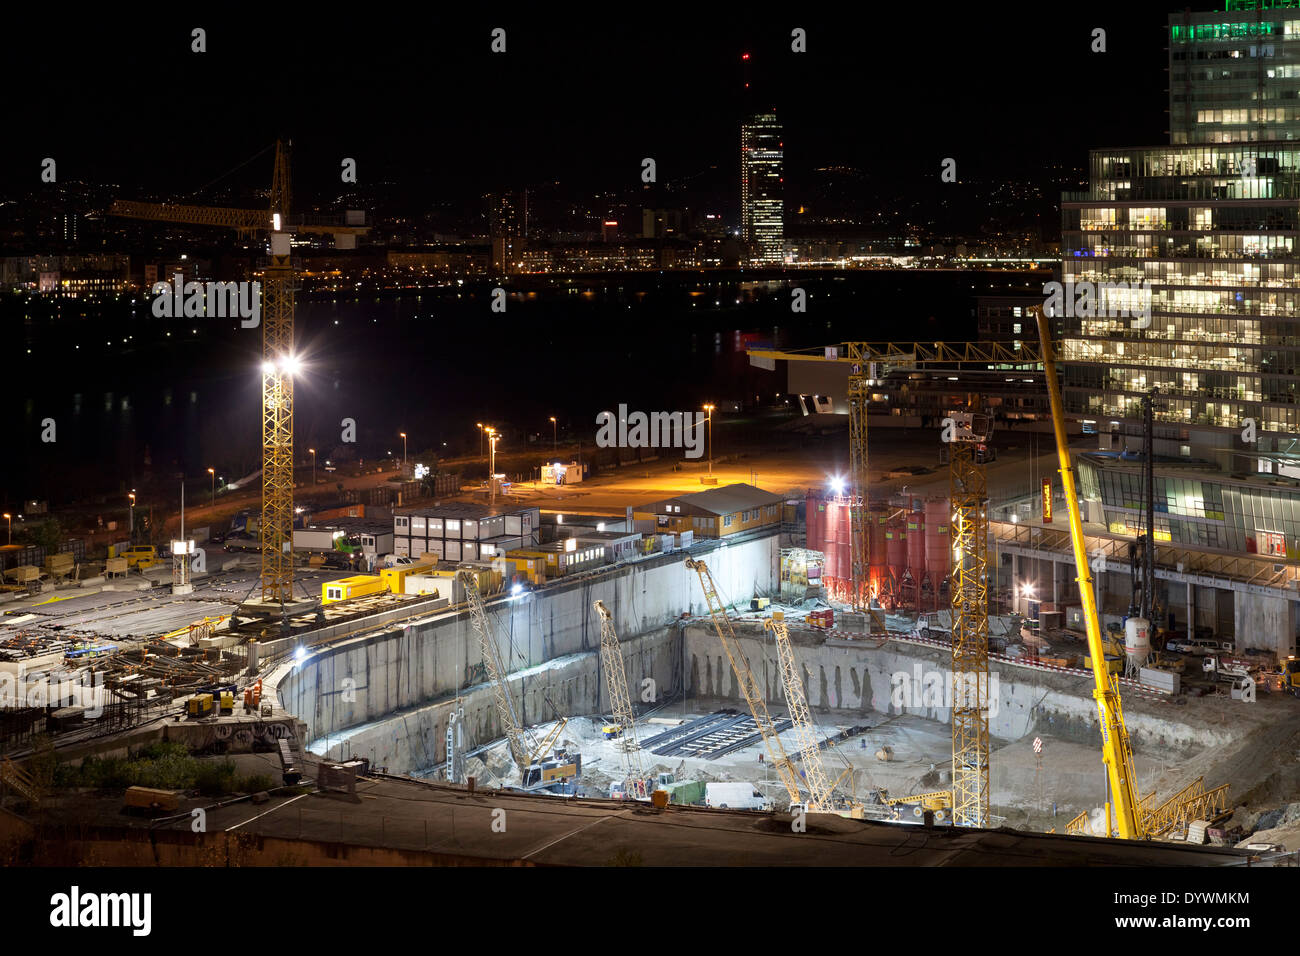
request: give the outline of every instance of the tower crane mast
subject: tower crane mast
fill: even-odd
[[[291,189],[290,144],[282,139],[276,143],[269,209],[247,209],[115,200],[108,209],[111,216],[227,228],[242,236],[269,235],[270,259],[262,274],[262,475],[263,507],[259,533],[261,568],[259,610],[283,612],[292,599],[293,574],[291,548],[293,509],[293,377],[298,363],[294,349],[295,269],[291,257],[291,234],[297,232],[353,236],[367,232],[366,225],[290,222]]]

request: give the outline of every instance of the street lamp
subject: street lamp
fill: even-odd
[[[712,411],[714,410],[715,406],[711,404],[705,404],[703,407],[708,416],[708,473],[711,478],[712,474],[712,463],[711,440]]]
[[[405,469],[407,462],[407,435],[404,431],[398,434],[403,438],[403,468]]]
[[[558,449],[557,428],[556,417],[552,416],[549,419],[553,426],[553,454],[558,454]]]
[[[3,516],[7,521],[8,535],[8,544],[12,545],[12,516],[8,513],[4,513]]]
[[[209,467],[207,470],[211,477],[212,501],[213,508],[215,505],[215,483],[216,477],[214,468]]]
[[[480,430],[480,458],[483,457],[483,449],[484,425],[481,423],[476,423],[476,427]]]
[[[487,429],[490,433],[489,437],[491,454],[490,461],[489,479],[491,491],[491,502],[495,504],[495,492],[496,488],[495,479],[495,450],[496,444],[500,436],[492,429]]]
[[[316,483],[316,450],[313,448],[309,448],[309,452],[312,457],[313,479],[313,488]]]
[[[136,494],[132,491],[129,495],[130,502],[129,511],[129,524],[128,528],[129,534],[133,535],[134,523],[134,509],[136,502]]]

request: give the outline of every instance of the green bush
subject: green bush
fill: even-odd
[[[176,790],[198,789],[204,796],[216,796],[240,790],[248,793],[252,784],[257,784],[256,789],[265,789],[273,785],[268,775],[255,775],[237,780],[235,764],[228,759],[218,761],[200,760],[190,755],[183,744],[155,742],[138,749],[127,758],[88,756],[80,766],[59,765],[53,769],[53,778],[56,786],[111,790],[124,790],[131,786]]]
[[[231,792],[234,788],[235,766],[229,759],[220,761],[209,761],[199,762],[194,774],[194,785],[201,794],[207,796],[215,796]]]
[[[255,793],[272,789],[275,785],[274,779],[270,774],[260,773],[258,774],[251,774],[240,779],[234,789],[238,792],[245,793]]]

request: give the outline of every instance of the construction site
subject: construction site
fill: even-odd
[[[1157,549],[1133,548],[1132,605],[1122,616],[1104,610],[1093,583],[1107,568],[1091,556],[1075,491],[1069,437],[1058,414],[1055,431],[1072,551],[1044,581],[1020,561],[1014,520],[999,534],[988,489],[989,420],[977,411],[955,414],[945,451],[948,495],[873,492],[866,467],[867,424],[850,403],[850,471],[792,499],[738,484],[675,496],[607,515],[597,541],[640,543],[571,568],[534,566],[545,542],[458,564],[446,537],[380,575],[344,577],[273,543],[277,525],[261,521],[261,555],[213,551],[199,573],[179,547],[171,570],[141,558],[124,572],[41,574],[7,588],[0,627],[5,838],[17,863],[36,838],[74,858],[141,864],[142,835],[171,831],[166,859],[179,864],[204,852],[249,862],[646,862],[688,865],[764,854],[764,840],[780,840],[783,863],[802,859],[788,838],[816,834],[807,862],[885,865],[896,841],[923,841],[934,854],[909,863],[1057,864],[1103,861],[1181,865],[1290,864],[1300,832],[1294,753],[1300,718],[1290,664],[1267,639],[1237,646],[1160,624],[1170,591],[1153,586]],[[159,786],[141,769],[162,746],[226,768],[228,794],[214,804],[211,787]],[[525,821],[523,843],[492,842],[465,823],[507,803]],[[596,821],[619,836],[590,852],[543,810],[560,803],[586,833]],[[507,502],[446,512],[493,535],[499,515],[518,514],[525,530],[536,520]],[[225,835],[189,837],[188,820],[196,808],[221,814]],[[582,536],[573,517],[540,526],[570,554]],[[442,510],[398,511],[393,519],[399,537],[417,513],[430,529]],[[1039,546],[1057,497],[1047,493],[1039,516]],[[229,837],[234,828],[261,839],[261,851]],[[127,783],[124,793],[102,779],[107,764]],[[1051,372],[1051,344],[1045,333],[1037,360]]]
[[[1295,656],[1294,569],[1263,556],[1228,558],[1158,546],[1150,473],[1134,535],[1118,535],[1081,510],[1080,458],[1062,406],[1049,323],[1038,306],[1039,344],[934,346],[848,342],[814,353],[750,351],[757,362],[825,362],[843,376],[848,428],[846,471],[767,491],[737,472],[723,485],[710,466],[690,492],[666,482],[620,508],[547,506],[508,491],[495,465],[498,432],[479,422],[492,454],[485,488],[446,486],[415,506],[368,514],[363,524],[297,527],[294,462],[294,233],[332,234],[343,249],[368,228],[361,219],[327,223],[291,217],[289,149],[277,143],[268,209],[246,210],[115,201],[112,216],[231,229],[267,240],[262,313],[260,518],[232,526],[222,548],[186,537],[183,506],[169,558],[136,540],[101,561],[60,551],[10,569],[0,605],[0,842],[7,863],[78,861],[104,865],[321,863],[940,865],[1293,865],[1300,850],[1300,671]],[[1034,492],[989,482],[997,451],[994,416],[973,404],[913,437],[942,466],[923,481],[869,467],[871,397],[891,372],[973,366],[1042,373],[1051,401],[1055,462]],[[513,815],[509,840],[496,840],[497,813]],[[218,825],[192,830],[196,811]]]

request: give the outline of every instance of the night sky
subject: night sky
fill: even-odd
[[[962,178],[1030,177],[1054,163],[1082,167],[1089,147],[1166,142],[1165,24],[1170,4],[970,4],[855,5],[842,16],[698,17],[694,7],[654,5],[592,15],[564,13],[453,18],[435,11],[404,16],[319,14],[175,10],[151,16],[123,8],[110,17],[69,15],[61,30],[38,20],[9,51],[9,74],[22,82],[0,164],[9,195],[36,181],[42,156],[58,157],[60,180],[121,184],[125,194],[172,190],[188,194],[258,153],[282,131],[295,139],[295,191],[324,198],[339,188],[339,159],[355,157],[363,186],[390,180],[419,202],[453,200],[467,192],[559,182],[576,197],[636,182],[642,156],[656,157],[662,183],[709,175],[709,166],[726,165],[719,184],[732,184],[740,117],[746,109],[774,106],[785,126],[787,182],[796,190],[809,169],[830,164],[859,167],[886,189],[894,175],[908,191],[937,183],[940,159],[955,156]],[[190,54],[190,29],[207,28],[208,53]],[[790,53],[790,29],[807,29],[809,53]],[[507,54],[488,51],[493,26],[507,29]],[[251,163],[242,180],[263,181],[270,154]],[[1107,29],[1107,53],[1089,52],[1093,27]],[[742,52],[749,51],[751,90],[745,91]]]

